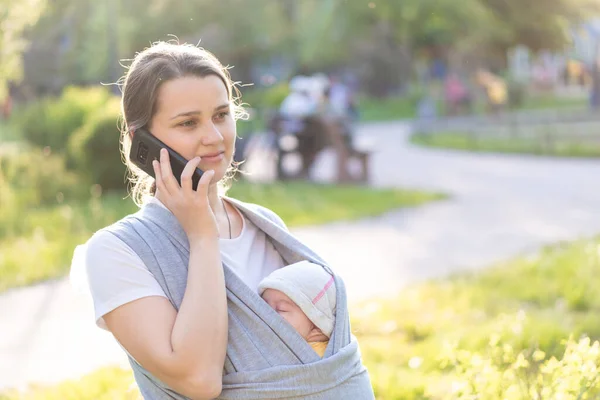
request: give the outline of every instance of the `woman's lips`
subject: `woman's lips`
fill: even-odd
[[[223,159],[224,155],[224,153],[219,153],[217,154],[205,156],[201,156],[201,162],[207,162],[211,163],[220,161]]]

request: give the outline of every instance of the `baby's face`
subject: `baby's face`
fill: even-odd
[[[273,289],[267,289],[262,293],[262,298],[278,313],[289,323],[293,326],[296,331],[306,340],[308,340],[315,328],[315,326],[302,310],[286,295],[280,291]]]

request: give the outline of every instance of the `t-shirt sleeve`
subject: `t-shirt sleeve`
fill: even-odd
[[[139,256],[126,244],[116,236],[106,231],[99,231],[87,242],[83,262],[90,294],[93,300],[96,322],[99,327],[107,329],[103,316],[120,306],[138,299],[150,296],[166,296],[160,285],[153,275],[147,268]]]

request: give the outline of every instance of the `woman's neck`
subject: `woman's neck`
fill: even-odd
[[[211,208],[215,214],[216,215],[217,215],[223,211],[223,207],[218,191],[218,183],[214,183],[209,186],[208,195],[209,205],[210,203]]]

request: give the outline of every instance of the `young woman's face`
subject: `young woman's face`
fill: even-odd
[[[262,298],[296,330],[304,339],[308,339],[314,327],[314,325],[302,310],[289,297],[279,290],[271,289],[267,289],[262,293]]]
[[[199,168],[204,171],[215,170],[215,176],[213,182],[220,180],[225,174],[232,161],[236,135],[236,126],[226,88],[221,79],[214,75],[204,77],[184,77],[165,82],[159,88],[157,98],[156,111],[151,121],[150,128],[151,133],[185,158],[189,160],[197,156],[201,157]]]

